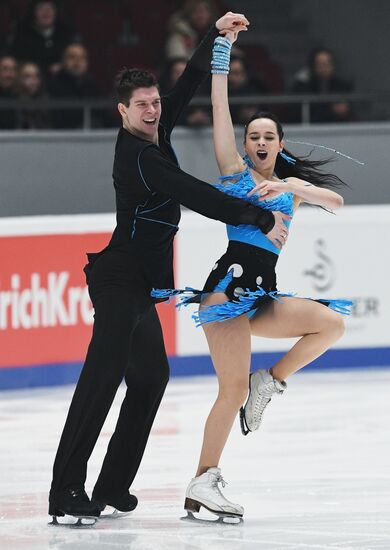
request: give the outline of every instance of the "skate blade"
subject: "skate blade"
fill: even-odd
[[[241,432],[244,436],[248,435],[248,434],[250,431],[246,423],[245,416],[245,409],[242,407],[241,406],[239,416]]]
[[[239,415],[240,425],[242,435],[247,436],[250,431],[247,425],[245,417],[245,407],[247,406],[251,393],[251,378],[253,374],[252,372],[249,376],[249,391],[247,399],[244,406],[243,405],[240,409]]]
[[[77,529],[90,528],[94,526],[98,518],[90,516],[84,516],[80,517],[72,516],[67,516],[61,517],[61,520],[59,522],[57,516],[52,516],[52,521],[47,524],[58,527],[73,528]]]
[[[200,512],[196,512],[197,516],[193,511],[188,510],[184,510],[187,512],[187,516],[179,518],[184,521],[189,521],[205,525],[210,524],[230,524],[234,525],[239,524],[243,522],[242,516],[221,512],[213,511],[203,506]]]
[[[122,512],[108,505],[107,508],[109,509],[105,513],[101,513],[100,518],[101,519],[118,519],[124,517],[128,517],[131,513],[131,511],[127,512]]]
[[[187,511],[187,516],[179,518],[183,521],[198,523],[204,525],[211,525],[209,524],[215,525],[219,524],[228,525],[238,525],[243,523],[243,518],[238,516],[220,515],[215,513],[216,517],[212,518],[213,517],[196,517],[193,512]]]

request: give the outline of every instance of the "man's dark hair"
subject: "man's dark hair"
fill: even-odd
[[[116,89],[118,101],[128,106],[134,91],[139,88],[146,88],[155,87],[159,88],[157,79],[156,79],[155,75],[148,71],[139,69],[133,69],[123,68],[118,74],[116,78]]]

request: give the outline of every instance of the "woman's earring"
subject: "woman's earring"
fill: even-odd
[[[248,167],[253,169],[254,167],[255,169],[255,166],[249,157],[248,154],[245,154],[243,158],[244,162],[246,163]]]

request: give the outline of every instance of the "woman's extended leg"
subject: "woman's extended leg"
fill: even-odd
[[[344,322],[342,316],[320,303],[306,299],[290,297],[283,297],[280,302],[273,302],[267,310],[254,316],[250,321],[251,331],[253,335],[271,338],[282,338],[301,337],[289,351],[272,368],[273,377],[281,381],[311,362],[322,354],[344,334]]]
[[[275,393],[282,393],[286,386],[284,380],[289,376],[318,357],[343,335],[344,324],[341,316],[323,305],[312,300],[288,297],[283,297],[280,302],[273,302],[268,309],[253,316],[250,323],[252,334],[270,338],[282,338],[301,337],[286,355],[277,362],[270,371],[261,369],[252,374],[250,378],[250,388],[248,400],[240,412],[241,428],[244,435],[259,428],[261,423],[264,411]]]

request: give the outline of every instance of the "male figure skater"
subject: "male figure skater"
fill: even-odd
[[[286,230],[282,217],[221,193],[210,185],[187,174],[180,169],[170,142],[170,135],[180,114],[189,102],[199,84],[209,72],[212,44],[220,30],[243,28],[249,23],[243,15],[229,12],[218,20],[195,51],[179,81],[166,97],[160,98],[157,81],[151,73],[134,69],[121,71],[118,80],[119,111],[123,120],[116,143],[113,172],[117,212],[117,226],[107,247],[101,252],[88,255],[89,262],[84,269],[95,312],[93,333],[84,366],[73,397],[54,463],[52,484],[49,499],[49,514],[55,517],[67,514],[77,517],[97,517],[107,504],[122,512],[134,510],[138,499],[128,491],[142,458],[152,424],[169,378],[169,370],[160,324],[150,292],[152,288],[173,288],[173,240],[180,218],[180,203],[204,215],[233,225],[250,224],[261,228],[271,240],[283,243]],[[124,377],[127,385],[127,392],[99,475],[90,501],[84,489],[88,461],[118,388]]]

